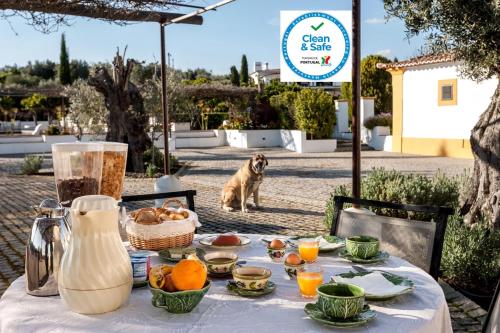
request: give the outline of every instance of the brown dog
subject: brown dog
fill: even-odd
[[[263,180],[263,173],[265,168],[269,163],[263,154],[255,154],[252,158],[247,161],[225,185],[222,192],[221,200],[222,208],[227,211],[232,211],[235,209],[241,209],[242,212],[248,212],[247,205],[247,201],[252,193],[256,209],[260,208],[259,203],[259,187]]]

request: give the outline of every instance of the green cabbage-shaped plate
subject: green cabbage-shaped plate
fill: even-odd
[[[162,308],[171,313],[179,314],[191,312],[200,302],[211,287],[211,282],[207,280],[203,288],[198,290],[192,290],[172,292],[168,292],[161,289],[153,288],[149,285],[150,290],[153,296],[152,299],[152,305],[158,308]]]
[[[343,328],[354,327],[364,325],[376,317],[376,313],[370,309],[368,305],[365,305],[361,313],[351,318],[343,319],[335,318],[331,318],[325,315],[319,308],[316,303],[307,303],[304,309],[305,313],[312,319],[323,324],[335,327]]]
[[[355,257],[349,254],[346,249],[344,249],[340,251],[339,256],[350,261],[355,263],[366,264],[371,264],[383,262],[387,260],[390,256],[389,253],[383,251],[379,251],[379,252],[376,256],[366,259]]]

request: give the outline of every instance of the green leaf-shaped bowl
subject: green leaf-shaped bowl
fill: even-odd
[[[153,296],[152,299],[152,305],[159,308],[162,308],[171,313],[179,314],[191,312],[200,302],[211,287],[211,283],[208,279],[203,288],[198,290],[193,290],[172,292],[168,292],[161,289],[154,288],[149,285],[150,290]]]

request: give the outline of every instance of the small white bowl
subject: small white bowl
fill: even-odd
[[[227,251],[216,251],[218,252],[213,252],[205,254],[204,259],[208,272],[214,274],[225,274],[229,273],[234,269],[235,265],[238,260],[237,254]],[[223,258],[228,259],[221,262],[210,262],[213,260],[218,258]]]
[[[262,267],[247,266],[245,267],[240,267],[233,269],[232,273],[234,281],[239,288],[246,290],[260,290],[265,288],[269,279],[272,274],[270,270]]]

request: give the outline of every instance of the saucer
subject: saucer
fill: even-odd
[[[331,318],[327,316],[318,308],[316,303],[307,303],[304,309],[305,313],[312,319],[316,321],[330,326],[337,327],[355,327],[360,326],[365,324],[369,321],[376,317],[376,313],[370,309],[366,304],[361,313],[351,318],[345,319],[335,318]]]
[[[276,284],[272,281],[268,281],[266,286],[264,289],[258,290],[247,290],[239,288],[233,280],[230,281],[229,282],[228,280],[227,289],[231,294],[238,295],[244,297],[257,297],[269,294],[273,292],[276,288]]]
[[[383,262],[389,258],[390,256],[387,252],[383,251],[379,251],[379,252],[376,256],[366,259],[358,258],[353,256],[348,253],[346,249],[343,249],[339,254],[339,256],[350,261],[355,263],[366,264],[378,263]]]

